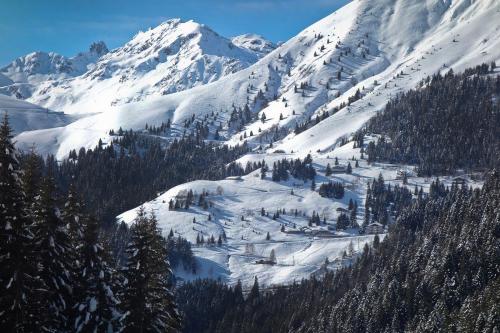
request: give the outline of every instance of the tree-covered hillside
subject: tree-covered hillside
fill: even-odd
[[[268,293],[258,291],[257,283],[244,301],[239,287],[231,290],[216,283],[200,282],[183,286],[178,292],[180,309],[185,311],[188,332],[455,332],[495,332],[500,326],[500,222],[500,176],[497,171],[492,171],[482,190],[455,187],[443,196],[418,199],[405,210],[382,243],[375,240],[372,248],[367,246],[354,265],[334,273],[328,273],[322,280],[312,279]],[[207,320],[200,322],[196,319],[202,313]]]
[[[369,144],[367,151],[369,161],[380,161],[413,164],[418,166],[420,174],[427,176],[446,173],[459,169],[467,170],[492,168],[499,166],[500,134],[500,77],[489,76],[495,65],[484,65],[470,69],[461,74],[453,74],[452,70],[443,76],[437,74],[421,83],[421,87],[402,94],[387,104],[386,108],[369,122],[366,132],[383,135],[377,142]]]

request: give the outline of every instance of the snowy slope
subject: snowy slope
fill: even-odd
[[[6,76],[2,74],[0,74],[0,87],[6,86],[10,85],[14,83],[11,79]]]
[[[101,80],[99,94],[91,93],[83,81],[80,85],[85,97],[69,94],[56,94],[51,99],[57,105],[56,99],[78,99],[64,111],[78,112],[99,111],[97,115],[85,118],[66,128],[46,135],[54,137],[44,149],[63,156],[72,148],[81,146],[92,147],[111,128],[142,128],[146,122],[150,124],[160,123],[169,118],[179,125],[194,114],[199,118],[214,112],[220,112],[219,121],[227,120],[234,106],[243,108],[247,103],[253,111],[267,114],[266,123],[256,121],[237,134],[231,131],[223,133],[235,145],[244,131],[255,135],[247,141],[256,143],[267,142],[278,126],[287,130],[317,114],[331,110],[360,89],[364,98],[299,135],[289,134],[278,146],[286,151],[297,149],[303,152],[332,149],[341,137],[355,130],[384,105],[387,99],[401,91],[412,88],[423,78],[439,71],[453,69],[458,72],[466,67],[500,59],[500,36],[499,32],[500,2],[492,0],[471,2],[467,0],[448,1],[436,0],[383,0],[379,1],[355,0],[336,12],[309,27],[250,67],[211,83],[180,92],[166,95],[156,94],[143,98],[148,88],[135,81],[132,88],[141,92],[136,95],[133,90],[120,88],[112,97],[105,93],[108,85],[116,85],[115,79]],[[260,89],[270,104],[260,111],[260,103],[253,102]],[[25,144],[34,139],[35,133],[26,133],[20,140]],[[308,88],[295,90],[295,85],[308,82]],[[144,35],[150,36],[151,30],[136,37],[142,40]],[[112,52],[104,58],[110,59],[116,56]],[[105,68],[94,70],[105,75]],[[170,22],[169,26],[182,23]],[[340,81],[336,75],[340,70]]]
[[[73,119],[64,114],[48,110],[27,102],[18,100],[8,96],[0,95],[0,114],[3,118],[4,113],[8,113],[10,124],[15,134],[25,131],[30,131],[55,127],[64,126],[70,123]],[[23,148],[30,148],[27,146]]]
[[[198,274],[193,276],[179,271],[180,276],[188,279],[203,276],[222,279],[230,283],[235,283],[239,279],[246,285],[251,284],[256,274],[261,284],[266,286],[288,282],[306,277],[318,270],[327,257],[334,263],[330,268],[341,263],[342,252],[346,251],[351,240],[357,249],[361,249],[373,236],[358,236],[356,231],[331,235],[338,238],[319,238],[314,236],[314,232],[321,230],[328,231],[328,226],[333,227],[337,215],[336,208],[346,208],[349,198],[360,200],[357,189],[348,190],[344,199],[336,201],[320,197],[317,192],[311,191],[308,185],[302,186],[300,181],[294,180],[279,183],[273,182],[268,178],[262,181],[258,171],[240,178],[217,181],[197,181],[181,185],[171,189],[156,199],[144,205],[146,210],[155,212],[159,222],[165,233],[172,229],[176,235],[180,235],[195,244],[197,235],[207,240],[213,235],[216,239],[225,232],[228,241],[221,247],[195,246],[194,251],[201,266]],[[214,205],[206,210],[194,205],[188,210],[169,211],[168,202],[184,191],[192,190],[197,194],[209,192],[207,199]],[[308,227],[308,219],[314,210],[327,220],[327,224],[320,227]],[[272,248],[276,253],[278,265],[269,265],[255,264],[256,260],[269,258]],[[132,210],[118,217],[128,223],[132,222],[137,210]],[[275,211],[283,208],[288,212],[276,220],[271,218]],[[262,208],[269,212],[270,216],[260,216]],[[356,177],[350,177],[350,181],[357,182]],[[281,225],[285,225],[285,232],[281,231]],[[294,209],[298,209],[298,217],[294,213]],[[271,239],[265,240],[268,232]],[[254,248],[249,251],[249,243]],[[293,187],[294,194],[290,194]]]

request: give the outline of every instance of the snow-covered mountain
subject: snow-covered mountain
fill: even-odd
[[[51,52],[50,53],[38,51],[16,59],[6,66],[0,69],[0,93],[13,96],[19,99],[29,99],[43,83],[48,81],[59,82],[65,79],[75,77],[81,75],[89,70],[99,58],[109,51],[103,41],[97,42],[91,44],[87,52],[82,52],[70,58]],[[9,80],[2,79],[2,77],[6,78]]]
[[[67,113],[91,113],[100,112],[109,107],[147,100],[152,97],[166,95],[215,81],[222,77],[236,72],[254,63],[272,48],[272,44],[260,37],[250,36],[237,39],[242,45],[236,45],[228,39],[219,35],[208,27],[192,21],[184,22],[179,19],[172,19],[153,29],[139,33],[130,41],[123,46],[109,52],[104,44],[93,44],[90,51],[69,59],[59,55],[38,52],[18,59],[0,71],[16,83],[0,89],[0,91],[55,110],[62,110]]]
[[[37,83],[41,81],[51,80],[81,75],[89,69],[88,66],[94,63],[102,56],[109,51],[103,41],[90,44],[88,52],[82,52],[73,57],[68,58],[53,52],[48,53],[39,51],[31,53],[25,56],[16,59],[8,65],[0,69],[0,72],[11,79],[14,83]]]
[[[382,173],[388,183],[402,185],[396,174],[403,166],[367,164],[364,160],[352,175],[342,173],[327,178],[325,169],[335,156],[344,167],[352,157],[360,158],[360,150],[351,144],[340,146],[339,140],[358,129],[395,94],[416,86],[420,80],[439,71],[459,70],[482,63],[500,59],[500,25],[494,24],[485,26],[482,22],[500,22],[500,7],[497,2],[439,1],[384,0],[380,1],[355,1],[307,29],[249,68],[213,84],[192,90],[190,99],[188,92],[159,100],[172,111],[169,115],[158,110],[154,117],[172,116],[174,121],[181,122],[193,113],[201,116],[217,110],[231,110],[230,102],[240,107],[253,100],[260,89],[271,102],[261,111],[258,105],[249,104],[257,112],[266,114],[266,121],[256,120],[237,133],[228,131],[230,144],[241,142],[242,134],[246,133],[246,141],[256,146],[268,140],[277,128],[286,128],[284,138],[275,143],[273,148],[247,155],[239,160],[242,164],[264,160],[269,165],[281,158],[294,159],[311,153],[318,173],[317,182],[333,180],[342,182],[346,187],[346,196],[340,200],[327,200],[296,179],[277,183],[268,177],[261,179],[259,170],[240,178],[217,181],[194,181],[171,189],[154,200],[145,204],[146,209],[155,211],[165,232],[171,230],[193,242],[202,234],[206,239],[226,233],[227,243],[223,247],[196,246],[194,250],[201,266],[198,277],[178,271],[183,278],[218,277],[232,284],[239,280],[249,286],[257,275],[260,283],[267,286],[289,282],[317,274],[326,268],[333,269],[345,263],[341,254],[351,248],[358,252],[372,238],[351,233],[337,233],[337,238],[321,237],[335,222],[339,212],[346,209],[349,199],[364,203],[367,182]],[[196,207],[187,210],[171,211],[167,203],[189,190],[198,193],[206,192],[213,206],[207,210]],[[296,124],[331,110],[354,95],[358,88],[362,98],[296,136],[291,130]],[[322,227],[308,229],[308,218],[315,211],[325,218],[326,224]],[[288,213],[275,220],[260,214],[262,208],[271,213],[284,209]],[[277,265],[262,265],[255,262],[269,258],[272,249],[277,257]],[[428,179],[413,177],[411,183],[428,189]],[[134,209],[121,215],[120,219],[130,223],[138,210]],[[121,115],[132,114],[133,108],[120,110]],[[452,177],[444,177],[444,182],[451,185]],[[147,109],[155,110],[157,106],[152,102]],[[282,232],[282,226],[295,232]],[[218,99],[212,91],[219,92]],[[182,104],[175,99],[182,97]],[[141,121],[153,121],[145,117]],[[292,213],[297,208],[299,215]]]
[[[106,141],[106,133],[112,128],[142,128],[145,123],[158,124],[169,118],[179,125],[194,114],[200,118],[217,111],[222,123],[229,118],[233,108],[248,106],[255,112],[265,113],[267,117],[265,124],[259,121],[249,124],[240,133],[230,130],[223,133],[232,144],[237,143],[245,132],[255,134],[247,141],[256,142],[267,139],[277,127],[290,131],[297,124],[346,102],[359,89],[363,98],[299,135],[290,132],[279,144],[278,148],[286,151],[297,150],[304,152],[320,150],[324,151],[334,147],[338,140],[358,128],[398,92],[415,87],[420,80],[439,71],[452,68],[456,71],[485,62],[500,59],[499,11],[500,3],[494,0],[472,1],[412,0],[355,0],[336,12],[307,28],[253,65],[209,84],[193,83],[199,72],[189,75],[193,67],[209,68],[210,51],[202,54],[201,49],[232,51],[238,55],[246,54],[250,60],[255,57],[195,22],[170,21],[152,30],[138,34],[131,42],[103,57],[93,69],[82,76],[59,85],[46,87],[47,97],[40,94],[30,99],[54,109],[72,113],[99,112],[65,127],[52,130],[49,142],[39,142],[44,151],[51,151],[62,157],[72,148],[82,146],[93,147],[100,137]],[[25,133],[18,138],[21,145],[35,140],[37,133]],[[163,95],[164,88],[170,93],[173,87],[198,85],[191,89]],[[150,71],[152,67],[169,69],[169,74],[163,76],[164,71]],[[214,77],[204,76],[203,82],[214,81],[218,74]],[[267,106],[262,111],[263,97],[267,100]],[[174,50],[173,56],[161,56]],[[259,94],[261,99],[254,102]]]

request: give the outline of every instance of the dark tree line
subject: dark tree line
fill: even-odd
[[[496,332],[500,326],[500,250],[498,243],[500,236],[500,175],[495,170],[489,176],[482,189],[473,190],[455,187],[444,192],[442,196],[418,198],[401,212],[398,219],[382,242],[376,236],[372,247],[365,246],[363,252],[353,265],[328,274],[321,281],[314,278],[269,292],[252,293],[243,301],[235,290],[213,282],[203,281],[185,285],[178,290],[180,308],[188,322],[197,322],[187,326],[185,332],[414,332]]]
[[[451,71],[444,76],[437,74],[423,81],[420,88],[402,94],[387,104],[386,108],[369,122],[366,131],[384,135],[375,143],[371,142],[367,147],[368,161],[387,161],[393,163],[405,163],[417,165],[419,174],[428,176],[449,173],[456,169],[464,169],[468,170],[498,167],[499,163],[500,137],[498,131],[500,127],[500,76],[495,77],[482,75],[489,72],[487,64],[466,70],[463,74],[455,74]]]
[[[73,150],[67,159],[58,164],[50,155],[44,165],[45,169],[51,168],[58,186],[65,192],[70,183],[74,184],[89,209],[94,212],[99,219],[113,225],[115,217],[122,212],[126,211],[154,198],[159,191],[164,191],[179,184],[198,179],[208,179],[213,180],[222,179],[228,176],[244,174],[244,168],[238,164],[225,165],[248,151],[246,144],[232,148],[206,143],[198,137],[192,135],[174,141],[166,148],[161,140],[130,131],[123,131],[123,136],[116,139],[105,148],[101,141],[96,148],[92,150],[81,149],[77,152]]]
[[[179,328],[180,319],[170,291],[171,272],[167,257],[167,242],[161,235],[154,215],[147,216],[142,209],[130,230],[130,236],[123,265],[117,265],[110,253],[110,241],[100,230],[100,224],[96,218],[86,213],[79,200],[80,192],[71,184],[64,200],[62,192],[57,188],[51,162],[44,170],[40,162],[40,158],[33,154],[26,157],[22,169],[12,141],[11,129],[6,115],[0,129],[0,332],[173,332]]]

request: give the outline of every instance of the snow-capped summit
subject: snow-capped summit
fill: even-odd
[[[277,47],[275,44],[261,36],[256,34],[244,34],[231,38],[231,41],[236,45],[243,48],[250,50],[254,52],[261,57],[265,56],[272,51]]]
[[[18,99],[29,99],[37,90],[48,82],[56,82],[53,84],[58,84],[63,80],[81,75],[86,72],[104,55],[109,52],[105,43],[101,41],[91,44],[88,51],[79,53],[72,57],[68,57],[52,52],[37,51],[18,58],[13,61],[8,65],[0,69],[0,75],[5,79],[0,79],[0,94],[10,95]]]
[[[69,59],[63,56],[53,52],[46,53],[48,52],[37,51],[16,59],[8,65],[0,69],[1,73],[17,83],[25,83],[40,80],[46,80],[50,75],[69,74],[72,70]]]
[[[100,61],[94,69],[85,74],[84,78],[103,80],[117,78],[116,88],[126,86],[128,80],[146,80],[141,84],[149,86],[146,90],[142,89],[141,94],[147,95],[154,93],[166,94],[183,90],[190,87],[214,81],[225,75],[233,73],[254,63],[258,57],[254,53],[242,48],[236,47],[227,39],[219,35],[208,27],[193,21],[183,21],[179,19],[171,19],[161,24],[157,27],[137,34],[134,38],[123,46],[114,50]]]
[[[49,80],[54,80],[77,76],[82,74],[87,71],[90,64],[94,63],[102,56],[108,52],[107,46],[104,42],[100,41],[91,44],[87,52],[81,52],[72,57],[68,57],[52,52],[45,52],[41,51],[33,52],[25,56],[20,57],[16,59],[8,65],[0,69],[1,73],[9,78],[16,83],[37,83]]]
[[[249,39],[244,42],[245,46],[237,45],[206,26],[193,21],[183,21],[179,19],[171,19],[156,27],[139,33],[123,46],[109,51],[103,42],[92,43],[88,52],[81,53],[70,59],[55,54],[35,53],[18,59],[0,71],[16,83],[13,85],[0,87],[0,92],[52,109],[69,113],[91,113],[100,112],[108,107],[146,100],[151,97],[170,94],[216,81],[222,77],[236,72],[253,64],[272,48],[270,43],[258,37],[251,38],[262,47],[247,47],[250,43]]]

